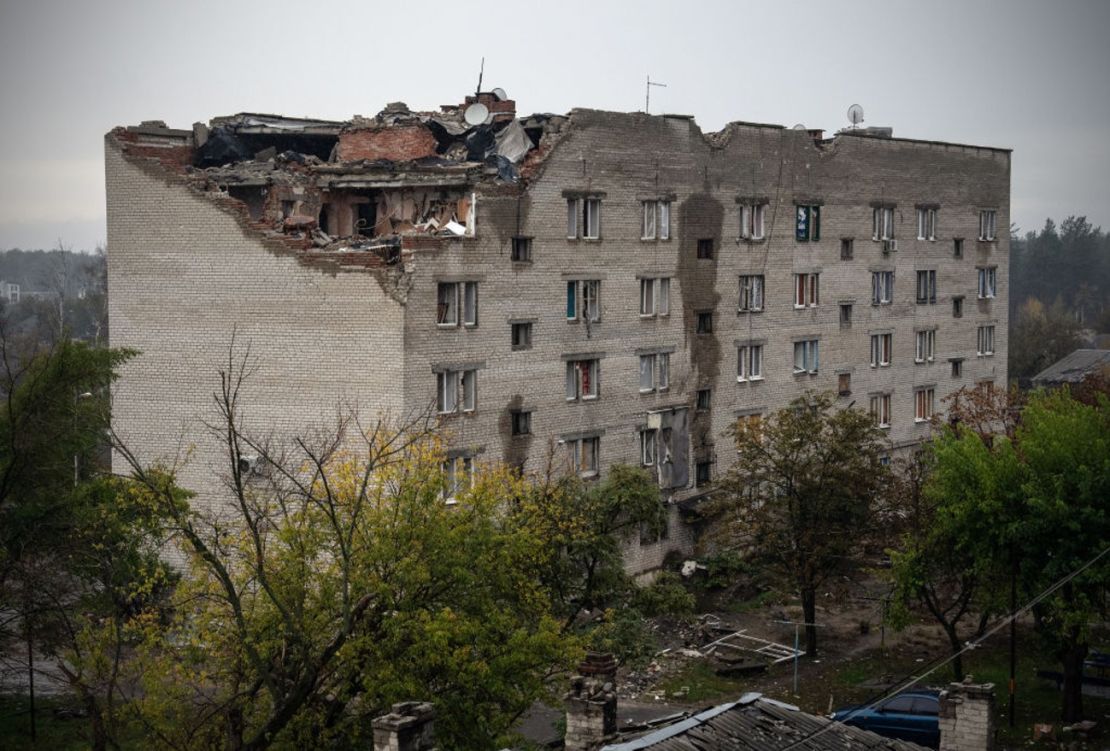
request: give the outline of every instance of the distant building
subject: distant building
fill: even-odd
[[[20,302],[21,296],[21,285],[4,281],[0,281],[0,297],[6,302],[10,304],[16,304]]]
[[[846,131],[825,139],[821,133],[739,121],[707,134],[689,117],[575,109],[567,115],[516,116],[514,101],[484,92],[438,112],[414,112],[396,102],[374,117],[337,122],[240,113],[178,131],[156,121],[115,129],[106,138],[111,343],[143,352],[123,368],[113,408],[114,425],[143,459],[196,444],[180,480],[210,503],[220,503],[222,456],[205,440],[214,376],[234,329],[261,365],[244,398],[256,428],[293,432],[320,421],[340,399],[357,402],[365,413],[399,415],[432,409],[447,440],[451,468],[461,479],[477,461],[500,461],[532,471],[546,467],[550,454],[584,477],[598,477],[613,463],[643,464],[657,474],[664,502],[696,499],[728,468],[734,454],[725,430],[739,419],[757,420],[810,389],[835,391],[843,404],[870,409],[896,449],[922,441],[948,393],[983,381],[1006,384],[1010,153],[1004,149],[896,138],[885,130]],[[671,550],[688,548],[691,531],[674,515],[667,536],[629,550],[630,566],[649,571]]]
[[[1043,370],[1032,378],[1033,387],[1052,388],[1067,384],[1072,385],[1078,384],[1090,375],[1110,370],[1110,349],[1078,349]]]

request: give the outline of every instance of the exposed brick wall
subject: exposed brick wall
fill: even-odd
[[[430,130],[422,124],[413,123],[376,128],[360,128],[346,130],[340,134],[337,149],[338,161],[376,160],[409,161],[435,154],[437,142]]]

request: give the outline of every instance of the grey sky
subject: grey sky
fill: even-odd
[[[240,110],[337,119],[377,113],[386,102],[400,100],[423,110],[458,101],[475,87],[480,57],[486,56],[485,88],[503,87],[523,112],[564,112],[576,106],[628,111],[643,109],[645,75],[668,85],[652,93],[652,111],[692,114],[706,131],[734,119],[835,130],[846,125],[845,111],[854,101],[863,105],[868,125],[892,126],[896,135],[1014,148],[1012,214],[1024,231],[1074,212],[1110,229],[1110,0],[1056,0],[813,2],[750,2],[648,1],[621,3],[569,0],[542,3],[342,2],[103,0],[0,0],[0,98],[4,113],[0,146],[0,247],[50,247],[60,240],[86,250],[104,239],[103,134],[115,125],[160,118],[175,128]]]

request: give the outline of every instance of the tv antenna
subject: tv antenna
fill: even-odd
[[[862,106],[858,104],[854,104],[849,107],[847,114],[848,119],[852,126],[854,128],[864,121],[864,112]]]
[[[480,72],[475,96],[477,97],[481,92],[482,81],[484,73],[484,55],[481,59]]]
[[[650,76],[648,74],[646,85],[645,112],[650,113],[650,96],[651,86],[667,88],[666,84],[651,81]]]

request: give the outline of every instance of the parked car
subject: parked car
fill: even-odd
[[[915,690],[901,693],[871,708],[855,706],[839,709],[832,715],[832,719],[891,738],[909,741],[930,748],[938,748],[940,736],[939,729],[939,690]]]

